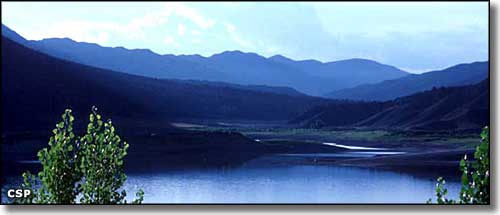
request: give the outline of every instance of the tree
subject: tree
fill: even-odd
[[[124,172],[123,160],[126,155],[129,146],[126,142],[122,142],[119,136],[115,134],[115,130],[110,119],[104,123],[101,119],[101,115],[97,114],[97,110],[94,106],[90,115],[90,121],[87,128],[87,134],[82,137],[80,141],[81,145],[80,156],[80,170],[84,176],[85,183],[82,184],[82,192],[83,196],[79,201],[83,203],[96,204],[108,204],[125,203],[126,191],[117,192],[123,185],[127,177]]]
[[[481,133],[481,144],[476,148],[473,161],[468,161],[466,154],[460,163],[460,169],[462,173],[461,181],[462,185],[459,198],[458,200],[448,199],[446,197],[448,190],[444,188],[445,182],[441,177],[437,179],[436,195],[438,204],[490,204],[490,200],[489,159],[489,128],[485,127]],[[431,198],[426,202],[432,203]]]
[[[29,198],[17,199],[16,203],[32,204],[75,204],[80,195],[79,203],[88,204],[125,204],[126,190],[119,192],[127,177],[124,172],[124,161],[129,145],[121,140],[119,136],[115,134],[115,130],[110,120],[104,124],[97,112],[97,108],[93,107],[91,112],[86,134],[80,138],[75,136],[73,132],[73,117],[70,109],[66,110],[62,116],[62,122],[57,124],[49,141],[49,149],[45,148],[39,151],[38,156],[43,169],[38,174],[38,179],[29,172],[23,173],[24,183],[20,186],[24,189],[30,189],[32,194]],[[144,192],[140,189],[136,194],[137,199],[131,203],[142,204]]]
[[[23,173],[24,183],[22,186],[23,189],[30,189],[33,194],[29,199],[20,199],[18,203],[41,203],[52,204],[56,203],[65,204],[73,204],[76,198],[78,192],[75,186],[80,177],[80,173],[75,171],[75,160],[77,156],[75,148],[76,143],[76,138],[73,132],[73,124],[74,118],[71,114],[71,110],[66,110],[62,115],[62,122],[56,124],[56,128],[52,131],[53,135],[50,139],[48,144],[50,148],[44,148],[38,152],[37,156],[43,168],[38,174],[39,181],[41,184],[40,189],[36,190],[33,188],[37,182],[36,177],[29,172]]]

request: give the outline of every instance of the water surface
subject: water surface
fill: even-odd
[[[356,158],[377,156],[381,153],[392,153],[385,151],[349,151],[339,153],[293,154],[280,154],[258,158],[246,163],[242,167],[229,169],[192,169],[145,173],[127,173],[128,179],[125,185],[128,195],[128,199],[132,200],[136,191],[141,187],[145,192],[144,203],[425,203],[428,198],[434,197],[437,175],[418,176],[405,173],[369,168],[337,166],[315,165],[304,163],[304,160],[320,158]],[[449,197],[457,198],[460,188],[457,178],[450,181],[448,177],[446,186],[449,190]],[[2,194],[5,194],[6,190],[22,182],[22,177],[18,176],[14,177],[10,176],[2,186]],[[2,202],[7,202],[6,195],[2,195]],[[21,161],[30,163],[32,161]]]
[[[420,178],[407,174],[363,168],[331,166],[302,166],[280,166],[269,168],[246,168],[227,170],[186,171],[151,174],[130,174],[126,186],[129,193],[142,187],[145,192],[145,202],[150,203],[424,203],[428,198],[433,197],[436,184],[435,179],[429,178]],[[447,186],[451,197],[457,198],[460,187],[458,182],[448,182]]]

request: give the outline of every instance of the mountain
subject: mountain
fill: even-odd
[[[341,89],[352,86],[356,86],[362,84],[376,83],[382,81],[400,78],[408,75],[408,73],[392,66],[382,64],[375,61],[364,59],[359,59],[359,58],[323,63],[315,60],[309,60],[295,61],[280,55],[276,55],[269,58],[272,61],[287,65],[311,75],[317,76],[329,80],[331,85],[337,89]],[[361,79],[357,77],[364,77]]]
[[[166,79],[200,80],[224,82],[245,85],[262,85],[284,87],[291,87],[305,94],[320,96],[332,91],[365,83],[372,83],[406,76],[407,73],[394,67],[381,64],[374,61],[359,59],[355,59],[324,63],[312,60],[300,61],[295,61],[284,57],[280,60],[278,56],[267,58],[254,53],[247,53],[239,51],[227,51],[207,57],[196,55],[160,55],[146,49],[128,49],[121,47],[104,47],[94,43],[77,42],[67,38],[52,38],[35,41],[27,41],[31,48],[55,57],[95,67],[148,77]],[[2,25],[2,29],[9,29],[2,31],[2,35],[15,41],[16,37],[8,27]]]
[[[184,60],[172,55],[159,55],[147,49],[128,49],[121,47],[104,47],[93,43],[77,42],[67,38],[52,38],[32,42],[32,47],[35,49],[58,58],[64,59],[91,66],[143,76],[157,78],[182,79],[215,80],[221,79],[224,75],[204,65],[197,63]]]
[[[135,131],[141,129],[164,128],[170,120],[178,118],[249,120],[288,120],[316,105],[326,102],[325,99],[307,96],[294,96],[222,86],[182,83],[177,80],[162,80],[134,75],[97,68],[55,58],[20,45],[2,36],[2,118],[3,132],[9,131],[44,130],[52,128],[54,123],[60,120],[60,114],[67,108],[71,108],[77,118],[87,116],[91,106],[96,105],[104,116],[112,118],[116,124],[123,128]],[[82,122],[87,120],[76,120]]]
[[[464,64],[460,64],[443,70],[427,72],[428,73],[409,75],[398,79],[382,81],[382,82],[374,84],[366,84],[351,88],[343,89],[327,94],[327,97],[337,99],[365,100],[368,101],[385,101],[423,91],[432,89],[433,87],[454,86],[460,86],[478,83],[488,77],[489,69],[489,62],[474,62],[476,63]]]
[[[2,24],[2,26],[1,30],[2,36],[6,37],[18,43],[27,46],[25,45],[29,45],[29,41],[27,40],[16,32],[12,30],[6,26]]]
[[[489,78],[477,84],[459,87],[442,87],[400,98],[395,100],[384,102],[335,102],[331,104],[318,106],[300,116],[290,122],[302,126],[311,127],[346,126],[391,129],[450,130],[475,129],[480,129],[484,126],[489,124]]]
[[[219,81],[247,85],[260,85],[290,87],[297,89],[298,91],[313,95],[317,95],[321,90],[321,86],[326,86],[328,81],[305,73],[288,66],[273,62],[264,57],[254,53],[247,53],[239,51],[227,51],[213,55],[207,58],[197,59],[195,63],[200,63],[205,65],[208,67],[227,75],[219,79]],[[186,56],[179,56],[185,60]]]
[[[196,80],[188,80],[185,82],[195,84],[201,84],[217,86],[225,86],[235,88],[258,91],[263,92],[267,92],[283,94],[290,95],[305,95],[299,92],[292,88],[286,87],[270,87],[263,85],[240,85],[221,82],[200,81]],[[2,25],[2,34],[8,38],[20,44],[22,44],[28,47],[38,47],[39,50],[44,48],[40,48],[41,44],[37,44],[32,41],[29,41],[24,38],[4,25]],[[64,57],[60,56],[58,57],[63,59],[67,58],[72,61],[79,61],[76,59],[70,59],[71,58],[69,54],[65,54],[64,51],[57,51],[60,50],[64,50],[73,48],[75,47],[63,47],[56,49],[52,53],[59,53],[59,55],[67,55]],[[195,58],[200,55],[185,55],[180,57]],[[148,50],[135,50],[138,51],[143,51],[150,54],[153,53]],[[93,48],[89,48],[89,52],[91,52]],[[71,42],[67,45],[71,46]],[[98,45],[93,47],[99,47]],[[122,47],[117,49],[123,49]],[[62,41],[65,41],[63,38]],[[89,45],[92,47],[92,44]],[[68,41],[72,40],[67,40]]]
[[[176,80],[180,83],[185,83],[197,85],[205,85],[210,86],[225,87],[235,89],[249,90],[253,91],[271,93],[287,95],[292,96],[309,96],[307,95],[302,93],[292,88],[288,87],[277,87],[261,85],[243,85],[233,84],[225,82],[208,81],[190,80]]]

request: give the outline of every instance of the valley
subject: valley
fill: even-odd
[[[5,162],[7,171],[12,171],[19,161],[36,159],[36,151],[46,144],[50,129],[63,109],[72,108],[76,116],[75,130],[80,133],[85,127],[85,114],[92,105],[97,105],[105,117],[111,117],[115,125],[131,145],[129,168],[134,169],[190,168],[213,167],[236,167],[257,158],[274,154],[337,153],[347,149],[326,144],[331,143],[353,147],[384,148],[409,154],[453,153],[455,163],[460,160],[462,151],[474,148],[478,143],[477,132],[488,120],[487,81],[469,86],[435,89],[387,102],[365,102],[328,99],[308,96],[286,88],[262,87],[210,82],[155,79],[90,67],[59,59],[37,52],[3,37],[2,42],[2,96],[6,105],[2,112],[3,134],[3,157],[11,161]],[[372,158],[402,156],[389,153],[381,153]],[[335,164],[335,162],[316,159],[313,164]],[[456,113],[440,119],[441,113]],[[447,161],[449,156],[438,156]]]
[[[106,47],[91,43],[79,42],[66,38],[52,38],[40,40],[27,40],[2,24],[2,176],[2,184],[18,184],[18,175],[27,170],[37,172],[41,166],[36,153],[47,145],[52,130],[65,109],[71,109],[75,119],[73,126],[77,136],[86,132],[89,112],[94,105],[105,119],[111,119],[121,139],[130,144],[125,162],[125,170],[133,182],[127,186],[147,185],[150,193],[157,188],[166,189],[166,184],[172,185],[177,199],[185,203],[194,200],[182,195],[182,191],[192,189],[218,195],[203,195],[201,201],[216,202],[228,196],[235,195],[234,201],[253,202],[244,196],[234,194],[233,190],[249,191],[239,184],[251,186],[257,184],[263,193],[269,192],[268,186],[275,190],[282,183],[306,197],[309,180],[332,193],[352,180],[367,187],[372,186],[364,177],[372,177],[387,193],[392,184],[385,181],[394,180],[403,192],[408,184],[426,192],[404,201],[420,202],[419,198],[432,192],[436,177],[447,176],[457,191],[459,176],[459,162],[465,155],[473,157],[474,150],[480,143],[479,133],[483,127],[490,124],[490,107],[489,62],[472,62],[418,75],[408,73],[396,67],[361,58],[324,62],[313,60],[293,60],[281,55],[266,57],[251,52],[227,51],[207,57],[196,55],[161,55],[146,49],[128,49],[121,47]],[[316,196],[319,203],[332,198],[328,193]],[[377,195],[376,189],[360,190],[361,195]],[[167,201],[163,195],[153,196],[156,201]],[[287,200],[287,196],[278,196],[278,200]],[[294,176],[290,180],[280,173]],[[229,186],[223,186],[218,182],[228,182]],[[339,186],[328,186],[331,181]]]

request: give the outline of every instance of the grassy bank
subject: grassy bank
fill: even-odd
[[[241,133],[250,138],[265,141],[280,141],[285,140],[289,141],[312,142],[354,142],[365,145],[377,144],[381,144],[398,147],[423,147],[427,146],[432,147],[449,147],[455,149],[463,149],[476,147],[478,143],[478,138],[477,133],[469,132],[449,132],[409,131],[385,130],[370,130],[357,128],[349,129],[314,129],[292,128],[277,128],[241,127],[208,126],[202,127],[193,127],[188,129],[203,131],[232,131]]]

